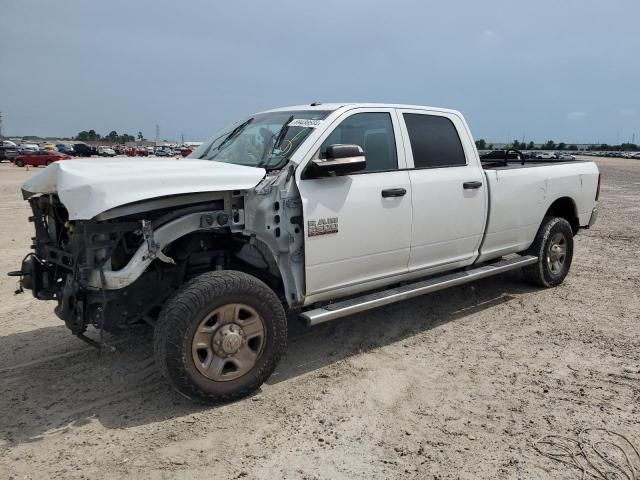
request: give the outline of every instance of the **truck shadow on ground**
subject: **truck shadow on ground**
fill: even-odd
[[[99,355],[67,332],[65,327],[60,325],[0,337],[0,382],[2,389],[0,400],[0,438],[9,444],[36,442],[42,438],[97,421],[107,428],[125,428],[173,419],[196,412],[219,407],[202,406],[184,399],[172,391],[158,373],[154,363],[151,336],[148,332],[114,340],[117,345],[117,353]],[[462,286],[395,304],[308,329],[297,322],[290,324],[288,352],[266,385],[274,385],[361,353],[407,339],[413,336],[474,313],[514,299],[514,296],[536,290],[515,279],[513,273],[478,283]],[[60,343],[50,343],[59,338]]]

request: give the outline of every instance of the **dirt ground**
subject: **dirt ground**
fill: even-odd
[[[598,159],[603,178],[600,217],[595,227],[577,235],[573,267],[563,286],[547,290],[529,287],[512,274],[482,281],[358,315],[308,330],[292,324],[288,353],[272,377],[254,397],[212,409],[196,405],[174,394],[156,371],[148,333],[114,340],[119,351],[102,356],[72,336],[53,313],[53,303],[37,301],[28,293],[14,296],[15,279],[0,275],[0,479],[80,478],[193,479],[209,478],[320,479],[512,479],[579,479],[581,472],[539,455],[531,443],[546,433],[573,435],[583,427],[604,427],[623,433],[640,446],[640,160]],[[32,173],[3,163],[0,167],[0,273],[17,269],[33,235],[26,203],[20,199],[19,186]]]

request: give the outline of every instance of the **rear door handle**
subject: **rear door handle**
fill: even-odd
[[[390,189],[383,189],[381,193],[383,198],[394,197],[400,197],[404,196],[407,192],[406,189],[402,188],[394,188]]]
[[[482,182],[478,181],[469,181],[463,183],[463,188],[466,189],[477,189],[481,187],[482,186]]]

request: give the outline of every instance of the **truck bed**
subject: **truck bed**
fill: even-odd
[[[484,170],[500,170],[513,169],[528,168],[545,166],[580,163],[587,162],[591,162],[588,160],[555,160],[533,159],[528,159],[523,162],[519,160],[508,160],[506,165],[504,161],[498,160],[494,160],[480,161]]]
[[[558,161],[531,160],[524,163],[517,161],[510,162],[506,165],[489,167],[483,165],[488,188],[488,218],[484,240],[481,246],[479,261],[483,261],[507,254],[526,250],[532,242],[545,214],[553,203],[562,198],[569,198],[574,203],[580,227],[587,225],[591,216],[598,179],[598,169],[594,162],[582,160]]]

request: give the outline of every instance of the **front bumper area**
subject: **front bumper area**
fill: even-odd
[[[122,237],[140,228],[140,222],[99,223],[94,221],[69,222],[66,210],[54,194],[29,198],[33,213],[29,220],[34,223],[35,233],[31,247],[33,252],[25,257],[19,271],[11,272],[10,276],[20,276],[20,290],[29,289],[37,300],[56,300],[55,313],[75,335],[82,333],[88,325],[94,325],[114,333],[134,315],[140,315],[142,310],[137,304],[132,306],[129,298],[121,299],[89,284],[94,271],[99,271],[120,261],[114,251],[119,244],[120,259],[130,247],[134,252],[138,244],[131,245]],[[107,310],[106,305],[115,301],[124,305],[125,318],[115,316],[120,310],[114,308]],[[148,299],[132,296],[136,301]]]
[[[57,300],[58,304],[55,309],[56,315],[63,320],[69,329],[76,335],[85,330],[84,313],[82,307],[84,303],[79,290],[75,284],[72,273],[60,271],[56,265],[45,262],[35,254],[30,254],[23,260],[19,271],[10,272],[8,276],[15,276],[20,277],[20,287],[17,293],[30,289],[34,297],[40,300]]]

